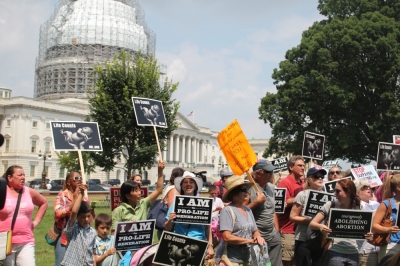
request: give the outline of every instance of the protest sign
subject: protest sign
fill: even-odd
[[[175,197],[174,212],[176,213],[176,217],[173,221],[177,223],[200,224],[204,224],[208,225],[211,224],[212,212],[213,198],[207,198],[192,196],[186,196],[176,195]]]
[[[280,157],[282,158],[277,158],[273,160],[270,161],[271,163],[275,168],[274,172],[276,173],[282,170],[282,171],[286,171],[288,170],[287,166],[288,158],[286,157]]]
[[[399,208],[400,210],[400,203],[398,203],[397,206],[397,216],[395,226],[398,226],[400,229],[400,219],[399,218],[400,212]]]
[[[235,120],[231,123],[219,133],[217,137],[220,148],[226,159],[231,169],[235,175],[242,175],[246,171],[252,167],[257,161],[257,157],[243,132],[237,120]]]
[[[274,192],[275,206],[275,213],[279,214],[280,213],[284,213],[286,198],[286,188],[275,188]]]
[[[337,161],[327,160],[329,161],[325,161],[322,163],[322,167],[326,169],[331,168],[338,165],[338,161],[336,160]]]
[[[400,144],[400,135],[393,135],[393,143],[396,144]]]
[[[115,239],[114,246],[118,251],[131,250],[137,250],[147,246],[151,245],[153,241],[153,235],[155,228],[155,220],[144,220],[140,221],[120,222],[116,222],[115,233],[114,232]]]
[[[158,127],[167,128],[167,125],[165,116],[162,103],[161,101],[152,99],[136,97],[132,97],[132,100],[135,114],[137,123],[140,126],[154,126]]]
[[[399,157],[400,145],[398,145],[390,143],[379,142],[378,148],[377,159],[377,170],[385,170],[383,171],[392,170],[400,170],[400,159]]]
[[[259,245],[251,245],[250,249],[251,261],[251,265],[270,266],[272,265],[270,261],[270,260],[267,247],[266,245],[261,246]]]
[[[53,139],[54,151],[102,151],[102,145],[98,126],[97,122],[90,122],[60,121],[55,122],[50,122]]]
[[[310,132],[305,131],[307,132],[304,132],[304,136],[302,154],[303,157],[308,158],[320,160],[323,160],[324,144],[325,140],[325,136]]]
[[[372,165],[368,165],[366,166],[359,167],[357,168],[351,169],[351,171],[355,179],[365,179],[368,181],[368,185],[372,187],[374,187],[382,185],[382,182],[377,173]]]
[[[336,183],[340,180],[342,179],[337,179],[332,181],[326,182],[324,183],[325,191],[330,194],[334,194]],[[347,177],[345,178],[350,178],[351,180],[351,177]]]
[[[204,264],[202,262],[208,247],[208,241],[200,240],[177,234],[172,233],[164,230],[161,237],[158,250],[153,259],[153,263],[159,265],[173,266],[174,265],[194,265],[196,266]]]
[[[122,202],[122,198],[120,192],[120,187],[111,187],[110,190],[110,205],[111,211],[112,211],[119,206]],[[148,195],[148,187],[141,187],[142,197],[143,198],[147,197]]]
[[[332,194],[320,191],[312,190],[306,190],[307,195],[305,208],[303,208],[302,214],[303,216],[307,216],[313,218],[318,212],[326,202],[332,201],[336,197],[332,195]]]
[[[365,211],[350,209],[341,209],[331,208],[330,210],[328,227],[332,230],[328,237],[331,238],[337,238],[354,239],[365,240],[365,233],[371,232],[373,213],[373,211]]]

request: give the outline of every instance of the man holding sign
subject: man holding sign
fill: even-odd
[[[304,175],[305,166],[304,157],[296,155],[291,157],[287,163],[288,167],[289,175],[285,178],[279,183],[278,188],[286,188],[286,206],[284,214],[278,214],[278,220],[281,233],[283,251],[282,252],[282,257],[283,265],[286,266],[294,265],[294,258],[295,228],[295,223],[290,221],[290,214],[294,200],[296,196],[299,192],[303,190],[303,182],[302,178]]]
[[[279,231],[279,227],[276,213],[275,212],[275,208],[274,191],[276,187],[271,183],[274,177],[273,172],[275,168],[272,164],[265,160],[259,160],[253,167],[254,179],[261,193],[256,193],[256,191],[253,187],[249,189],[250,196],[245,203],[252,211],[258,228],[262,236],[267,243],[269,255],[272,265],[281,266],[282,264],[282,256],[281,239]]]

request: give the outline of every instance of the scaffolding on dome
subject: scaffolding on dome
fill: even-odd
[[[137,0],[59,0],[56,5],[54,13],[47,22],[41,25],[40,31],[39,54],[36,60],[34,98],[45,99],[76,98],[86,98],[87,88],[93,85],[93,65],[105,63],[123,50],[132,55],[140,51],[144,55],[155,55],[156,36],[147,26],[144,13]]]

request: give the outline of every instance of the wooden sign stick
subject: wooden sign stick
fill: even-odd
[[[254,189],[255,187],[256,192],[261,193],[256,183],[255,182],[255,181],[252,176],[247,169],[246,174],[250,182],[252,182],[254,185]]]
[[[158,137],[157,131],[155,126],[153,124],[153,127],[156,138],[157,145],[159,154],[159,160],[162,161],[162,155],[159,142]]]
[[[80,165],[82,181],[83,184],[86,184],[86,178],[85,174],[83,161],[82,156],[81,150],[78,150],[78,156]],[[86,189],[84,197],[88,198],[88,193]]]

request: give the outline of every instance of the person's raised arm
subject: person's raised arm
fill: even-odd
[[[163,176],[163,169],[165,168],[165,164],[164,162],[160,160],[158,163],[158,176],[156,188],[149,196],[149,199],[152,205],[162,192],[163,188],[163,181],[164,183]]]
[[[48,206],[48,202],[44,196],[43,196],[35,190],[29,188],[30,195],[32,199],[33,204],[39,207],[34,220],[32,223],[33,229],[37,227],[37,226],[41,221],[45,214]]]
[[[244,202],[244,206],[245,205],[251,209],[254,210],[258,205],[262,204],[266,201],[266,197],[263,193],[259,192],[256,192],[256,199],[254,201],[250,202],[250,197],[247,197],[246,201]]]
[[[68,223],[68,227],[72,227],[74,224],[77,218],[77,214],[79,210],[84,194],[84,192],[87,188],[87,186],[86,184],[83,184],[79,185],[79,192],[80,192],[77,197],[74,205],[71,210],[71,216]]]

